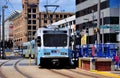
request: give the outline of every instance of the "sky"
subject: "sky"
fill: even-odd
[[[59,5],[59,9],[58,7],[56,11],[60,11],[71,12],[75,12],[75,0],[39,0],[39,4],[40,2],[39,7],[40,11],[43,11],[41,12],[46,11],[44,7],[44,5],[46,5],[48,1],[48,6],[49,5]],[[1,7],[1,6],[6,5],[9,7],[5,10],[5,13],[6,11],[5,16],[7,16],[13,12],[13,11],[18,10],[22,11],[22,0],[0,0],[0,9]],[[53,7],[51,11],[55,10],[54,9]],[[1,8],[0,11],[1,13]],[[50,7],[49,9],[51,9]]]

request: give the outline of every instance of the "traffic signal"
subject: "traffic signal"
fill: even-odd
[[[99,31],[99,29],[97,28],[94,29],[94,34],[97,34]]]
[[[86,31],[86,33],[89,33],[89,28],[87,26]]]

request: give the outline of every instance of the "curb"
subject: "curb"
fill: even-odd
[[[120,78],[120,75],[114,74],[110,72],[105,71],[107,72],[103,71],[91,70],[91,72],[105,76],[110,77],[116,78]]]

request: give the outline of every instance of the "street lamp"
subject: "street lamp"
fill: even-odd
[[[5,5],[3,6],[2,7],[2,40],[3,44],[2,51],[2,57],[4,60],[5,56],[5,45],[4,34],[5,36],[4,27],[4,9],[9,7]]]

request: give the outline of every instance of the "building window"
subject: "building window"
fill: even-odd
[[[50,15],[50,18],[53,18],[53,15]]]
[[[59,18],[59,15],[56,15],[56,18]]]
[[[71,22],[70,20],[69,25],[72,25],[72,21]]]
[[[31,20],[28,20],[28,24],[31,24]]]
[[[92,11],[93,9],[95,13],[97,10],[97,5],[98,4],[94,5],[85,9],[81,10],[77,12],[76,13],[76,18],[86,15],[92,13]],[[108,2],[109,1],[105,1],[101,3],[101,10],[106,8],[109,7]]]
[[[109,17],[110,19],[110,24],[119,24],[119,17]]]
[[[86,0],[76,0],[76,5],[83,2],[88,1]]]
[[[33,14],[33,18],[36,18],[36,14]]]
[[[24,8],[24,5],[21,6]]]
[[[35,13],[36,13],[36,9],[33,9],[32,12]]]
[[[67,15],[64,15],[64,18],[67,18]]]
[[[31,18],[31,14],[28,14],[28,18]]]
[[[31,13],[31,9],[28,9],[28,13]]]
[[[120,6],[120,0],[109,0],[109,4],[110,8],[119,8]]]
[[[47,18],[47,16],[48,15],[44,14],[44,18]]]
[[[47,20],[44,20],[44,23],[47,23]]]
[[[75,24],[75,20],[74,19],[73,24]]]
[[[36,30],[36,26],[33,26],[33,30]]]
[[[28,30],[31,30],[31,26],[28,26]]]
[[[35,35],[35,33],[37,32],[33,31],[33,35]]]
[[[36,20],[33,20],[33,24],[36,24]]]
[[[64,16],[60,15],[60,19],[61,18]]]

